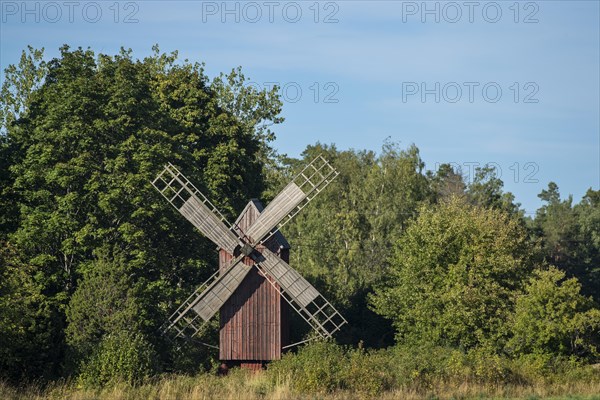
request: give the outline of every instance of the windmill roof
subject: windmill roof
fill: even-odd
[[[244,223],[244,219],[249,212],[254,211],[258,214],[262,212],[264,209],[262,202],[258,199],[255,198],[250,200],[238,217],[235,222],[235,225],[240,225],[244,229],[248,228]],[[280,231],[277,231],[271,239],[275,241],[279,246],[286,249],[292,248],[288,242]]]

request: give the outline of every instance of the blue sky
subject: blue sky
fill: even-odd
[[[25,46],[45,47],[48,58],[57,55],[60,45],[90,47],[95,51],[114,55],[121,46],[133,49],[135,57],[145,57],[156,42],[163,51],[178,50],[181,58],[205,62],[209,77],[241,65],[247,77],[261,88],[276,82],[282,87],[285,122],[276,128],[276,150],[296,157],[309,143],[334,143],[341,149],[370,149],[378,152],[387,136],[404,146],[416,143],[429,170],[440,163],[451,162],[468,172],[473,166],[493,163],[505,184],[505,189],[514,193],[526,212],[533,213],[541,204],[536,195],[551,181],[557,182],[563,195],[573,194],[577,202],[589,187],[600,189],[600,28],[599,1],[471,1],[444,2],[438,1],[259,1],[255,2],[189,1],[28,1],[0,1],[0,67],[16,62]]]

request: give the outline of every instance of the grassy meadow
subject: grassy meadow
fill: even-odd
[[[210,374],[205,374],[193,377],[179,376],[164,376],[146,384],[135,386],[127,384],[115,384],[99,389],[87,389],[79,387],[74,382],[60,382],[44,389],[32,387],[17,389],[0,383],[0,398],[8,400],[44,400],[48,399],[89,400],[95,399],[102,400],[201,400],[209,399],[230,400],[238,399],[251,400],[265,399],[288,400],[321,399],[325,400],[378,399],[479,399],[484,398],[497,399],[577,399],[596,400],[600,399],[600,381],[591,382],[585,381],[565,383],[550,383],[540,382],[533,384],[484,384],[473,382],[450,382],[438,381],[430,383],[427,387],[407,386],[373,394],[340,389],[330,392],[305,393],[296,391],[292,386],[293,376],[284,376],[275,381],[265,372],[255,373],[235,370],[230,376],[220,377]]]
[[[55,381],[44,387],[33,384],[17,387],[0,382],[0,399],[15,400],[139,400],[193,400],[216,399],[220,400],[297,399],[349,400],[388,399],[570,399],[600,399],[600,364],[590,365],[567,359],[549,359],[542,357],[515,359],[488,356],[480,353],[462,353],[454,349],[435,347],[412,348],[399,346],[380,350],[353,349],[328,342],[317,342],[303,347],[296,353],[288,353],[280,360],[272,362],[266,370],[256,372],[235,368],[225,376],[217,376],[216,365],[212,370],[191,375],[165,373],[148,377],[136,382],[110,381],[103,385],[90,385],[80,378]]]

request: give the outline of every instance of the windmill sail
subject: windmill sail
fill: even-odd
[[[245,234],[255,242],[259,241],[265,235],[271,231],[285,216],[291,212],[306,198],[306,194],[294,182],[290,182],[269,204],[252,225]]]
[[[211,212],[209,208],[202,204],[198,198],[192,196],[179,208],[179,212],[199,230],[207,237],[220,247],[233,254],[236,247],[239,241],[235,235],[222,223],[216,215]]]
[[[205,321],[207,321],[214,316],[214,315],[229,298],[241,283],[252,267],[242,262],[238,262],[223,274],[217,280],[198,296],[192,307],[195,312]]]
[[[198,332],[202,324],[209,321],[214,315],[229,298],[241,283],[253,266],[242,263],[243,255],[232,261],[230,268],[219,275],[219,270],[214,274],[202,285],[172,314],[167,323],[163,328],[163,332],[173,329],[177,332],[177,336],[185,336],[192,337]],[[195,315],[190,316],[192,309]],[[203,322],[197,321],[198,316]]]
[[[152,183],[155,188],[189,221],[204,235],[220,247],[232,254],[239,243],[237,236],[228,228],[229,224],[212,203],[182,174],[172,165],[168,164]]]
[[[272,200],[250,228],[242,234],[252,239],[253,243],[264,242],[271,236],[269,233],[273,233],[275,228],[279,229],[290,220],[336,177],[338,173],[322,156],[318,156],[310,163]]]
[[[270,283],[277,283],[280,287],[279,292],[293,308],[323,337],[330,337],[347,322],[341,315],[313,286],[288,264],[266,248],[261,254],[255,255],[255,264],[264,276],[268,279]]]

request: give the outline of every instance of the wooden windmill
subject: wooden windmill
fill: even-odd
[[[321,155],[310,163],[263,209],[259,201],[252,199],[232,226],[208,199],[169,162],[152,182],[153,186],[189,221],[203,234],[214,242],[220,249],[220,268],[185,301],[170,317],[163,327],[163,333],[172,332],[175,337],[191,338],[196,335],[204,324],[220,310],[220,360],[230,364],[238,363],[250,368],[256,368],[271,360],[280,358],[282,350],[297,344],[289,344],[289,331],[288,304],[323,338],[331,337],[346,321],[330,303],[303,277],[289,265],[289,245],[278,230],[288,222],[339,174]]]

